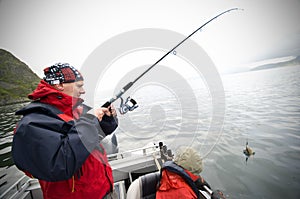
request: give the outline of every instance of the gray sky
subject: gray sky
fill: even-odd
[[[230,13],[209,24],[202,32],[192,37],[210,56],[220,71],[229,71],[237,67],[243,67],[252,62],[267,63],[279,57],[276,61],[292,56],[300,55],[300,0],[294,0],[191,0],[187,1],[171,0],[109,0],[54,0],[50,1],[40,0],[0,0],[0,47],[9,51],[31,67],[40,76],[44,67],[57,62],[68,62],[79,68],[94,49],[110,38],[124,32],[142,28],[158,28],[171,30],[182,34],[187,35],[214,16],[227,9],[235,7],[243,8],[244,11]]]

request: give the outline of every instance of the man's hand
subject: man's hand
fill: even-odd
[[[108,107],[108,108],[111,114],[110,116],[116,117],[117,115],[117,114],[116,110],[112,104]]]
[[[114,118],[117,114],[116,110],[113,105],[110,105],[110,106],[106,108],[102,107],[94,110],[94,115],[99,119],[97,120],[101,121],[104,115],[110,116],[114,116]]]

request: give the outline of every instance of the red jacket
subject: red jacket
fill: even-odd
[[[104,148],[99,146],[98,139],[101,133],[98,129],[102,129],[104,133],[102,137],[110,133],[117,127],[116,123],[104,121],[99,122],[96,118],[90,115],[85,118],[81,117],[83,111],[81,99],[71,97],[58,91],[42,80],[35,91],[29,95],[29,99],[38,100],[39,103],[29,105],[27,109],[20,111],[24,116],[17,126],[13,142],[13,157],[17,167],[24,171],[30,176],[38,178],[43,192],[44,199],[63,199],[79,199],[83,198],[92,199],[101,199],[113,189],[113,181],[112,170],[108,162]],[[93,147],[87,150],[82,143],[81,137],[86,134],[90,134],[96,141],[91,140],[90,142]],[[52,108],[47,109],[48,105],[62,111],[56,117],[52,112]],[[57,144],[51,138],[54,136],[62,137],[62,140]],[[69,177],[65,180],[55,180],[60,178],[60,173]],[[61,133],[60,126],[68,126],[66,132]],[[47,151],[59,146],[57,150],[59,154]],[[72,127],[71,124],[73,124],[78,120],[79,127]],[[53,177],[56,169],[59,170],[57,177]],[[49,104],[46,106],[39,107],[39,104]],[[41,117],[47,118],[47,121],[41,119]]]
[[[200,196],[198,193],[198,197],[195,193],[195,191],[200,192],[197,190],[193,190],[192,188],[188,183],[187,179],[189,179],[190,183],[191,183],[195,181],[200,177],[193,174],[187,170],[185,170],[171,162],[166,162],[162,170],[161,178],[160,181],[159,186],[156,193],[156,199],[175,199],[173,198],[180,199],[196,199]]]

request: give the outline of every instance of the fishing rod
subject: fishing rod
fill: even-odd
[[[131,97],[127,98],[126,102],[131,102],[131,105],[129,105],[125,103],[123,105],[123,99],[120,97],[130,88],[142,77],[148,72],[162,60],[172,52],[174,52],[176,48],[186,41],[188,39],[198,31],[200,30],[212,21],[224,14],[234,10],[241,10],[238,8],[231,8],[233,9],[229,9],[217,15],[209,20],[194,31],[180,42],[165,54],[158,60],[148,68],[140,75],[134,80],[133,81],[126,84],[117,94],[104,104],[103,103],[102,107],[107,107],[111,105],[111,103],[115,102],[117,99],[121,98],[122,100],[120,107],[120,110],[124,110],[120,113],[124,114],[128,111],[130,111],[137,107],[136,102],[136,101],[130,98]]]

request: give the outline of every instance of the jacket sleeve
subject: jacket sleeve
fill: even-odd
[[[100,123],[101,128],[104,134],[107,135],[111,134],[118,126],[118,121],[117,117],[110,116],[110,117],[106,115],[104,115]]]
[[[21,170],[29,172],[36,178],[48,181],[56,181],[65,180],[71,178],[82,165],[92,150],[94,150],[99,144],[99,135],[105,136],[102,131],[97,118],[87,114],[76,121],[66,122],[57,118],[54,118],[44,114],[32,113],[23,117],[17,126],[13,140],[12,149],[12,153],[15,164]]]
[[[102,119],[99,123],[101,128],[102,133],[100,135],[100,139],[102,140],[106,135],[109,135],[114,132],[114,131],[118,126],[118,119],[117,117],[104,115]],[[82,116],[87,116],[90,114],[87,114],[92,108],[84,104],[82,104],[83,106],[83,112]],[[104,134],[104,137],[101,135]]]

